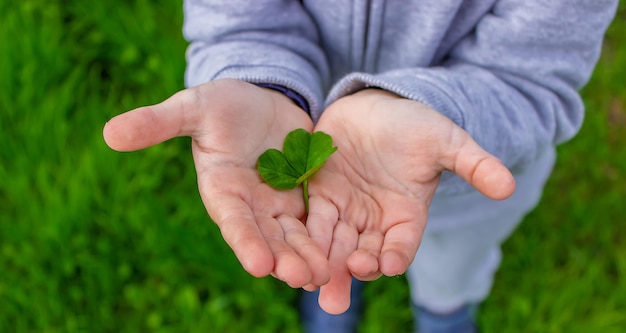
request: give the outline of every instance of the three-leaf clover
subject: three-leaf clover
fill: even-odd
[[[265,182],[276,189],[287,190],[293,189],[302,184],[303,188],[303,196],[306,212],[309,212],[308,179],[312,176],[323,166],[326,161],[338,148],[332,146],[332,138],[327,134],[320,131],[311,133],[303,129],[296,129],[287,135],[283,144],[283,152],[276,149],[267,149],[258,159],[258,171]]]

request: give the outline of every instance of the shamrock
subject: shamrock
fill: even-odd
[[[282,152],[276,149],[269,149],[259,156],[257,169],[264,181],[274,188],[282,190],[291,190],[302,184],[303,188],[303,197],[307,214],[309,210],[308,181],[323,165],[326,161],[338,148],[332,146],[332,138],[327,134],[320,131],[311,133],[303,129],[296,129],[288,134],[285,139]]]

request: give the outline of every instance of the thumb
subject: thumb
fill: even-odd
[[[110,148],[119,151],[134,151],[152,146],[178,136],[188,136],[192,134],[193,125],[197,123],[197,114],[196,110],[197,100],[197,94],[188,89],[177,93],[161,103],[150,106],[141,107],[116,116],[106,123],[103,130],[103,136],[106,143]]]
[[[514,192],[516,186],[514,177],[511,173],[501,161],[481,148],[467,133],[463,131],[464,139],[457,149],[452,149],[452,156],[444,160],[443,167],[455,173],[475,188],[484,195],[495,200],[502,200],[511,196]]]

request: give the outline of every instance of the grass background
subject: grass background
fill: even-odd
[[[271,278],[255,279],[243,271],[204,211],[197,190],[188,140],[183,138],[135,153],[116,153],[106,147],[100,135],[103,124],[112,116],[138,106],[159,102],[183,87],[185,41],[181,36],[182,13],[180,1],[153,0],[97,1],[28,0],[0,4],[0,332],[298,332],[297,292]],[[626,206],[626,130],[626,6],[624,2],[608,33],[603,56],[589,85],[582,91],[589,114],[579,136],[559,148],[560,154],[556,171],[548,184],[543,201],[504,247],[505,257],[491,296],[483,305],[479,320],[484,332],[626,332]],[[368,302],[360,332],[408,332],[412,324],[404,278],[384,278],[366,286]]]

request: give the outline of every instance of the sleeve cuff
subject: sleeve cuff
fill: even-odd
[[[306,112],[310,114],[310,110],[309,105],[306,99],[296,92],[284,86],[270,83],[255,83],[257,86],[274,90],[283,93],[287,97],[291,99],[292,101]]]

